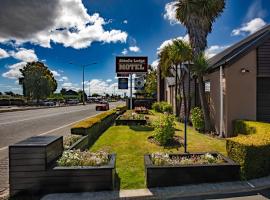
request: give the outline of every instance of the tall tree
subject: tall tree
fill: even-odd
[[[187,29],[195,61],[200,55],[207,47],[207,38],[208,34],[212,31],[212,25],[216,19],[223,11],[225,7],[225,0],[177,0],[176,7],[176,17]],[[204,89],[204,85],[203,78],[204,72],[202,73],[198,73],[199,93],[201,104],[203,111],[205,122],[205,127],[206,131],[210,131],[211,127],[210,119],[209,110]]]
[[[186,75],[189,70],[187,66],[187,68],[182,67],[184,63],[188,63],[192,58],[192,53],[191,48],[189,44],[182,40],[176,39],[177,40],[173,40],[172,44],[169,44],[163,48],[159,54],[160,62],[161,69],[163,76],[174,75],[175,79],[175,98],[177,117],[178,115],[179,117],[181,109],[182,101],[183,98],[184,104],[184,111],[186,115],[188,111],[187,106],[187,97],[185,90],[185,79]],[[183,95],[183,97],[181,97],[181,92]],[[191,96],[189,95],[188,95],[189,98]]]
[[[19,78],[19,83],[21,84],[23,88],[23,95],[29,99],[36,99],[38,103],[40,99],[42,99],[46,98],[52,94],[57,88],[57,83],[51,71],[41,62],[31,62],[26,64],[23,69],[19,69],[23,77]]]
[[[155,69],[151,66],[149,66],[149,68],[148,72],[146,76],[145,87],[145,93],[146,93],[151,97],[155,97],[157,92],[157,70]]]

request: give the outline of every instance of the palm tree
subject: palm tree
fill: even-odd
[[[185,115],[187,112],[187,104],[186,100],[187,100],[186,96],[184,82],[185,84],[185,77],[187,73],[183,68],[180,68],[180,77],[179,74],[179,66],[180,66],[185,62],[192,60],[192,53],[190,45],[182,40],[178,39],[174,40],[173,39],[173,43],[166,46],[161,50],[159,54],[160,62],[159,62],[163,76],[174,75],[175,77],[175,98],[176,110],[176,114],[178,117],[180,113],[181,103],[182,98],[177,98],[181,93],[181,87],[182,89],[184,103],[184,107]],[[187,96],[190,97],[190,94]]]
[[[177,0],[176,4],[176,17],[187,29],[190,41],[190,44],[192,48],[194,58],[197,59],[207,46],[207,38],[208,34],[212,31],[212,24],[216,19],[223,11],[225,7],[225,0]],[[205,72],[200,70],[200,73],[198,73],[199,93],[201,104],[203,110],[205,122],[205,130],[209,132],[211,128],[209,111],[205,93],[204,88],[203,76]]]

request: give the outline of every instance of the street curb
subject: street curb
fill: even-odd
[[[63,199],[67,200],[76,199],[80,200],[89,199],[97,200],[102,199],[132,199],[136,200],[145,199],[160,199],[183,198],[194,197],[210,195],[222,195],[238,193],[247,192],[254,192],[270,188],[270,176],[246,181],[227,182],[217,183],[206,183],[195,185],[178,186],[174,187],[170,187],[143,189],[126,190],[114,191],[94,192],[76,193],[63,193],[49,194],[43,197],[42,200],[59,200]]]

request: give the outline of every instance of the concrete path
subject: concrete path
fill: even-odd
[[[246,199],[268,199],[270,196],[270,176],[266,177],[247,181],[228,182],[220,183],[203,184],[172,187],[155,188],[147,189],[128,190],[112,191],[81,193],[73,193],[51,194],[44,196],[41,200],[88,200],[121,199],[226,199],[226,196],[231,196],[227,198],[239,198],[239,200]],[[267,195],[263,195],[257,192],[263,190],[267,190]],[[222,194],[224,196],[217,197]]]

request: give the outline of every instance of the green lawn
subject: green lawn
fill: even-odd
[[[143,188],[145,187],[144,178],[144,162],[143,158],[144,154],[148,153],[157,152],[183,152],[184,148],[182,146],[178,149],[174,148],[168,149],[161,147],[152,143],[148,142],[147,137],[153,134],[152,130],[142,127],[114,126],[112,126],[101,136],[91,148],[90,151],[106,150],[112,153],[116,153],[116,170],[120,180],[120,185],[121,189],[128,189]],[[221,140],[217,139],[201,134],[195,131],[192,127],[188,127],[188,152],[198,152],[217,151],[226,154],[225,144],[225,140]],[[176,130],[177,128],[176,134],[183,136],[183,124],[177,123]],[[156,118],[153,115],[152,118]]]

